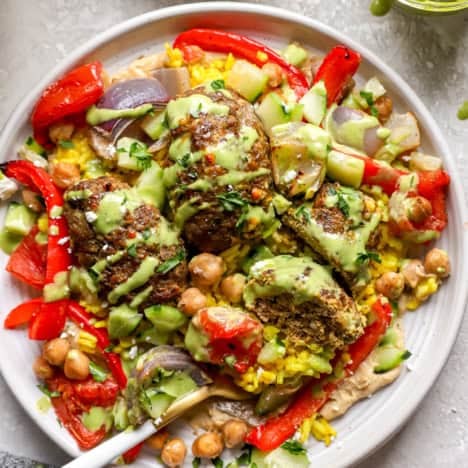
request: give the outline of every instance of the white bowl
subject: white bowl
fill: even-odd
[[[343,43],[359,51],[364,58],[358,76],[364,79],[376,75],[382,80],[397,108],[411,110],[417,115],[422,131],[424,149],[443,158],[444,164],[452,178],[449,197],[449,224],[438,244],[449,252],[452,263],[452,275],[437,294],[416,312],[407,314],[405,318],[408,348],[413,354],[407,364],[408,370],[394,384],[379,392],[372,398],[356,405],[342,418],[333,424],[338,431],[338,439],[328,448],[315,442],[310,443],[311,460],[314,468],[346,466],[357,462],[375,450],[391,437],[415,410],[433,384],[446,361],[456,337],[463,314],[468,282],[468,272],[466,262],[466,235],[462,223],[462,212],[465,208],[463,194],[456,169],[443,135],[426,108],[407,84],[388,66],[372,53],[334,30],[311,19],[276,8],[242,3],[213,2],[172,7],[148,13],[129,20],[112,28],[96,37],[70,55],[56,67],[21,101],[5,127],[0,139],[0,162],[12,158],[19,146],[31,132],[28,122],[28,116],[41,91],[51,82],[77,64],[97,59],[103,61],[107,68],[113,70],[144,53],[160,50],[165,42],[171,42],[180,31],[199,26],[232,30],[252,36],[273,46],[280,46],[294,39],[324,53],[336,44]],[[41,396],[31,366],[39,348],[38,343],[28,341],[25,331],[7,331],[0,327],[0,364],[4,377],[18,400],[45,433],[73,457],[80,453],[72,437],[59,426],[52,410],[46,416],[37,410],[36,403]],[[31,295],[30,291],[2,270],[0,277],[0,287],[3,292],[1,317],[2,321],[10,309]],[[154,466],[154,455],[141,458],[140,466]],[[2,254],[0,260],[2,267],[6,264],[7,257]],[[0,215],[4,218],[4,207]]]

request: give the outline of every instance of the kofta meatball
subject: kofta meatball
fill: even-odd
[[[177,233],[169,224],[156,207],[143,202],[136,191],[127,184],[111,177],[101,177],[96,179],[81,181],[66,192],[64,213],[68,222],[72,248],[78,264],[87,269],[95,276],[98,284],[99,297],[104,301],[113,304],[124,302],[129,303],[138,295],[144,291],[139,297],[140,308],[159,303],[175,303],[186,285],[187,268],[184,246]],[[130,287],[115,289],[120,285],[124,285],[140,268],[144,259],[154,257],[156,266],[146,282],[134,281]]]
[[[164,162],[166,168],[165,181],[169,189],[168,194],[171,215],[177,227],[181,229],[188,244],[199,251],[217,253],[243,240],[255,242],[274,224],[274,211],[271,205],[272,193],[272,181],[268,140],[262,125],[250,104],[233,91],[225,89],[215,90],[208,85],[193,89],[169,103],[166,110],[166,121],[171,133],[172,142]]]

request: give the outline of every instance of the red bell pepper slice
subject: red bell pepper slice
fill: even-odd
[[[133,463],[136,459],[140,453],[144,445],[144,442],[142,442],[125,452],[122,456],[125,463],[128,464]]]
[[[85,450],[90,449],[100,443],[106,435],[105,425],[95,431],[89,431],[83,424],[80,418],[81,413],[88,411],[93,406],[99,406],[108,407],[114,404],[119,391],[118,385],[110,378],[103,382],[96,382],[90,378],[85,381],[71,381],[60,374],[50,379],[47,379],[46,383],[49,390],[59,392],[60,396],[50,398],[58,418],[62,424],[76,440],[80,448]]]
[[[12,310],[7,316],[4,322],[4,327],[8,329],[13,329],[19,326],[28,324],[35,313],[39,310],[41,305],[43,301],[42,298],[36,298],[25,302],[21,304]]]
[[[122,366],[121,360],[119,355],[115,353],[107,351],[107,349],[111,343],[106,329],[101,329],[94,327],[90,321],[92,317],[81,305],[73,301],[68,301],[68,309],[67,313],[69,318],[83,329],[97,338],[97,346],[103,354],[108,367],[121,389],[126,388],[127,378]]]
[[[5,167],[5,172],[7,176],[15,179],[29,188],[41,194],[45,201],[47,209],[49,226],[49,232],[47,248],[47,263],[45,284],[53,283],[56,274],[63,271],[67,271],[71,264],[71,257],[69,251],[69,246],[68,227],[64,216],[54,214],[54,210],[63,210],[63,197],[61,192],[54,183],[50,175],[43,169],[36,166],[28,161],[22,160],[8,162]]]
[[[98,61],[80,66],[69,72],[59,80],[49,86],[42,94],[33,110],[31,118],[34,134],[38,142],[42,144],[47,143],[48,139],[45,130],[52,124],[62,120],[67,117],[82,113],[102,96],[104,92],[104,84],[102,78],[102,64]]]
[[[66,322],[66,318],[67,300],[60,300],[53,302],[43,302],[36,314],[34,314],[31,321],[30,321],[28,333],[29,338],[33,340],[49,340],[58,337],[63,330]]]
[[[327,102],[328,106],[337,101],[341,98],[344,87],[356,72],[361,62],[361,58],[360,54],[342,45],[338,45],[331,50],[326,56],[322,62],[314,78],[314,84],[320,81],[324,82],[327,93]]]
[[[343,379],[331,381],[329,376],[325,376],[318,380],[316,378],[303,388],[283,414],[269,419],[265,423],[254,428],[249,432],[245,440],[263,451],[270,451],[276,449],[296,432],[304,420],[310,417],[322,408],[338,385]],[[359,366],[375,348],[391,321],[392,314],[391,305],[378,300],[372,307],[376,319],[365,329],[364,333],[356,342],[349,346],[348,351],[350,359],[344,370],[345,376],[352,375]]]
[[[289,63],[276,52],[264,45],[252,39],[243,36],[228,32],[210,29],[196,28],[184,32],[177,36],[172,46],[183,51],[187,50],[187,46],[196,45],[207,51],[226,53],[231,53],[236,56],[243,58],[260,67],[269,62],[275,63],[281,67],[285,73],[289,84],[300,99],[309,89],[309,84],[304,74],[297,68]],[[191,60],[189,55],[186,60]]]
[[[38,243],[36,237],[38,230],[37,226],[34,226],[26,237],[22,241],[18,247],[14,251],[10,257],[6,267],[6,270],[18,279],[32,287],[39,289],[43,288],[45,281],[47,253],[47,245]]]

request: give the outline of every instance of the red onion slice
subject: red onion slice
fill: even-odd
[[[135,108],[144,104],[153,104],[157,107],[164,107],[170,99],[169,94],[160,81],[154,78],[139,78],[123,81],[115,84],[108,89],[95,106],[99,108],[112,109],[126,109]],[[97,126],[114,140],[124,131],[126,127],[136,119],[122,118],[108,121]]]

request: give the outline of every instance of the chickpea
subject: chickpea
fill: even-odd
[[[71,123],[54,123],[49,128],[49,137],[53,142],[57,144],[62,140],[68,140],[71,138],[74,131],[74,125]]]
[[[197,288],[193,287],[185,290],[182,294],[178,303],[178,307],[187,315],[192,316],[200,309],[206,307],[207,303],[206,296]]]
[[[186,458],[187,450],[185,444],[183,440],[179,438],[175,438],[166,442],[162,448],[161,457],[162,460],[165,465],[171,468],[181,466]]]
[[[225,269],[224,261],[221,257],[208,253],[202,253],[192,258],[188,266],[192,279],[195,285],[200,288],[209,288],[219,282]]]
[[[243,442],[248,430],[247,424],[242,421],[233,419],[228,421],[223,425],[222,430],[223,437],[226,447],[231,448],[241,445]]]
[[[38,356],[40,357],[37,357],[33,364],[33,370],[35,374],[39,379],[44,380],[53,377],[54,373],[54,369],[42,356]]]
[[[236,274],[228,276],[221,282],[220,288],[223,295],[228,301],[235,304],[241,302],[242,296],[246,281],[245,276],[237,272]]]
[[[426,274],[423,263],[417,259],[412,259],[404,264],[402,268],[401,267],[401,272],[405,280],[405,283],[411,288],[415,288],[419,284],[420,280],[426,276]]]
[[[70,343],[66,339],[60,338],[56,338],[52,340],[45,343],[43,351],[43,357],[52,365],[57,366],[61,366],[64,362],[68,352],[70,349]]]
[[[28,208],[37,213],[39,213],[43,211],[43,207],[40,201],[39,195],[31,190],[25,189],[22,192],[22,198],[24,203]]]
[[[402,294],[404,287],[404,278],[401,273],[387,272],[382,275],[375,283],[375,288],[377,292],[382,294],[388,298],[392,300],[396,299]]]
[[[80,181],[80,170],[78,165],[70,163],[64,162],[53,162],[49,167],[49,172],[55,184],[61,188],[66,188]]]
[[[408,215],[408,220],[418,223],[422,222],[432,214],[432,207],[430,202],[425,198],[420,196],[416,196],[408,199],[407,201],[408,205],[407,209]]]
[[[386,123],[389,118],[393,110],[393,103],[390,97],[385,95],[380,97],[375,101],[374,106],[378,112],[378,118],[381,123]]]
[[[147,445],[157,452],[161,451],[169,436],[169,434],[166,429],[162,429],[152,436],[147,439],[146,440]]]
[[[424,262],[424,267],[427,273],[436,275],[442,278],[449,276],[451,270],[450,261],[448,255],[444,250],[436,248],[432,248],[426,255]]]
[[[76,349],[72,349],[67,353],[66,358],[64,364],[64,372],[66,377],[72,380],[83,380],[87,378],[90,372],[89,367],[89,358],[82,352]]]
[[[192,452],[195,457],[205,458],[212,459],[218,457],[222,453],[223,449],[223,441],[221,437],[218,433],[214,432],[206,432],[200,436],[195,439],[192,446]]]

